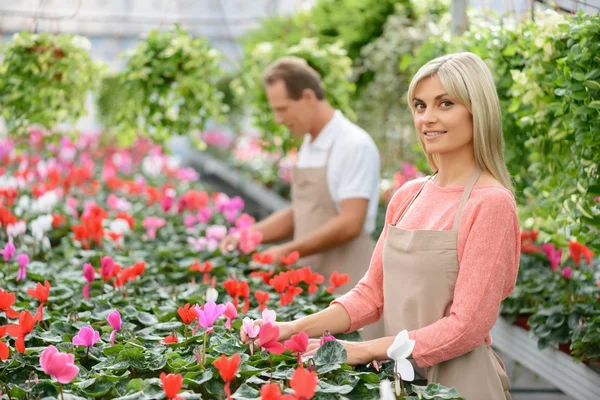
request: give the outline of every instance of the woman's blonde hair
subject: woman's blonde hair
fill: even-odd
[[[487,171],[505,187],[512,191],[513,187],[509,173],[506,166],[504,155],[504,142],[500,106],[496,88],[490,70],[480,57],[470,52],[462,52],[439,57],[429,62],[419,69],[409,87],[408,98],[414,113],[414,107],[411,100],[414,96],[417,84],[423,79],[437,75],[442,85],[449,95],[465,106],[472,115],[473,123],[473,139],[475,158],[478,165],[482,170]],[[418,135],[421,146],[427,157],[431,169],[436,172],[439,168],[438,155],[426,153],[423,139]]]

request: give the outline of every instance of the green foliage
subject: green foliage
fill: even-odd
[[[187,134],[196,129],[202,130],[209,119],[219,119],[227,109],[222,103],[223,95],[217,88],[217,83],[222,74],[219,64],[221,57],[219,53],[211,47],[205,38],[194,38],[181,28],[177,27],[169,31],[161,32],[154,30],[134,49],[126,53],[128,60],[125,68],[118,78],[122,97],[125,101],[113,118],[110,114],[103,119],[114,124],[123,144],[132,143],[138,130],[159,142],[166,140],[172,134]]]
[[[298,43],[301,39],[305,38],[316,37],[316,32],[315,27],[312,21],[310,12],[303,11],[289,15],[279,15],[267,18],[261,21],[260,27],[249,31],[242,40],[246,52],[251,52],[258,44],[266,42],[276,42],[290,46]]]
[[[355,59],[359,56],[362,48],[367,44],[376,39],[382,34],[384,25],[389,15],[394,13],[396,4],[403,4],[406,8],[410,17],[412,13],[411,1],[406,0],[319,0],[311,11],[311,20],[314,24],[319,37],[325,42],[331,43],[341,40],[350,58]]]
[[[598,286],[594,275],[600,271],[598,259],[593,260],[591,265],[577,266],[572,259],[564,257],[560,268],[553,272],[547,258],[541,253],[521,254],[520,268],[516,287],[509,297],[501,305],[501,315],[511,322],[521,318],[527,319],[527,325],[538,341],[538,348],[543,349],[549,346],[570,348],[574,361],[594,360],[600,357],[600,339],[598,335],[600,328],[600,305],[598,301]],[[564,267],[572,268],[570,278],[565,278],[562,273]]]
[[[403,4],[397,4],[395,13],[388,18],[380,37],[363,47],[362,56],[355,62],[354,75],[369,75],[373,78],[362,90],[356,104],[359,124],[373,136],[381,152],[383,175],[388,177],[399,169],[399,161],[414,162],[423,157],[421,150],[414,151],[411,147],[414,143],[414,131],[411,113],[406,101],[406,93],[412,76],[407,73],[398,73],[398,65],[412,60],[412,52],[423,44],[429,37],[449,30],[450,17],[447,12],[448,2],[444,0],[421,1],[418,7],[408,8]]]
[[[600,146],[596,133],[600,131],[600,83],[600,15],[581,15],[566,17],[547,11],[536,15],[535,19],[515,26],[485,21],[476,22],[464,36],[452,41],[442,36],[432,37],[429,42],[416,52],[413,62],[403,67],[412,74],[424,63],[441,54],[459,51],[470,51],[479,55],[488,63],[495,77],[503,113],[507,165],[515,181],[521,217],[526,227],[539,229],[545,239],[563,246],[573,237],[593,248],[596,252],[600,250],[600,237],[597,233],[600,226],[600,210],[596,200],[600,192],[599,182]]]
[[[55,35],[48,33],[35,34],[28,32],[14,34],[12,40],[3,45],[1,54],[3,59],[0,65],[0,102],[1,114],[7,121],[10,134],[26,135],[26,128],[33,124],[39,124],[48,129],[53,129],[57,123],[74,122],[85,113],[85,103],[87,92],[93,88],[99,66],[93,63],[88,53],[89,43],[86,39],[78,36],[63,34]]]
[[[285,153],[299,144],[287,129],[275,123],[272,111],[269,106],[261,80],[261,76],[268,65],[283,56],[295,56],[305,59],[309,65],[320,73],[328,100],[335,108],[340,109],[349,119],[354,119],[355,115],[352,106],[352,96],[356,86],[350,82],[351,68],[351,61],[339,43],[324,45],[314,38],[304,39],[292,46],[279,43],[260,43],[250,53],[246,54],[242,67],[243,74],[231,83],[238,98],[251,108],[254,126],[261,132],[267,150],[273,152],[281,150]]]

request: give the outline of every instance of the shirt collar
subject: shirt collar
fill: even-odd
[[[319,134],[315,139],[311,141],[311,137],[309,133],[305,137],[305,141],[309,147],[316,149],[323,150],[328,150],[331,146],[337,135],[338,131],[337,126],[343,118],[343,114],[338,110],[336,110],[333,116],[327,124],[323,128]]]

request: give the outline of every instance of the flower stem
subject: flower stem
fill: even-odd
[[[206,346],[208,334],[206,330],[204,336],[204,338],[203,349],[201,361],[202,367],[204,369],[205,356],[206,352]]]
[[[273,363],[272,354],[273,353],[269,352],[270,364],[270,381],[272,384],[273,376]]]
[[[59,381],[59,388],[61,396],[61,400],[64,400],[64,396],[62,386],[62,385]]]
[[[5,386],[6,393],[8,397],[8,400],[12,400],[11,399],[10,391],[6,383],[4,383],[4,388]]]

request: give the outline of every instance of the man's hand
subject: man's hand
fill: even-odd
[[[281,261],[281,258],[286,256],[290,253],[293,252],[285,245],[278,245],[276,246],[272,246],[267,249],[262,253],[265,254],[271,254],[273,257],[273,264],[277,266],[281,266],[285,264]]]
[[[236,233],[235,234],[227,235],[221,242],[219,248],[220,246],[221,253],[225,254],[226,253],[234,251],[238,248],[239,242],[239,235],[240,234]]]

